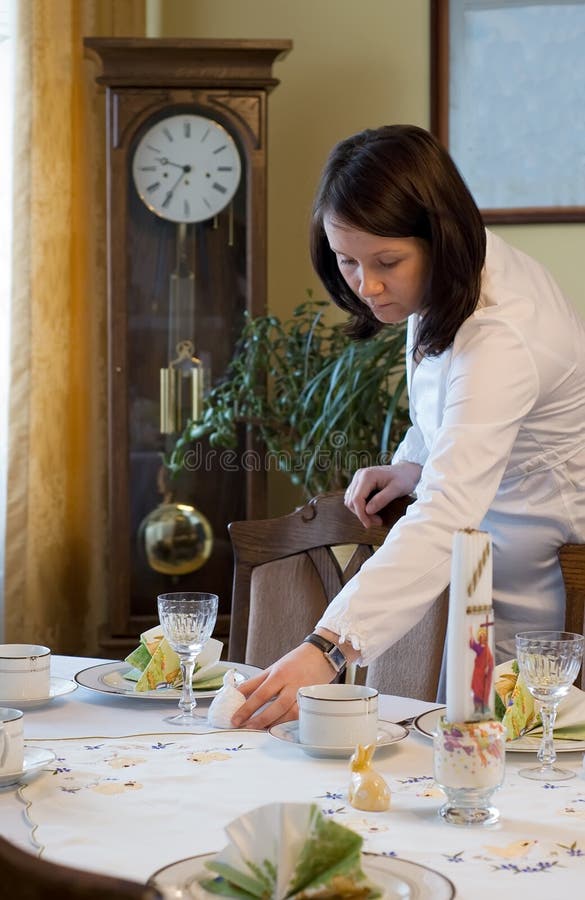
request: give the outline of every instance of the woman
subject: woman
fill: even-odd
[[[416,500],[376,553],[328,606],[309,643],[303,643],[241,688],[249,699],[234,718],[234,725],[265,726],[295,717],[298,686],[332,680],[335,662],[323,652],[335,645],[330,655],[367,665],[417,623],[449,582],[452,532],[469,526],[489,531],[493,544],[496,662],[515,656],[514,634],[524,629],[564,627],[564,592],[556,549],[567,541],[585,542],[585,326],[543,266],[484,229],[478,209],[449,155],[428,132],[413,126],[388,126],[360,133],[335,146],[326,165],[314,206],[311,235],[312,263],[335,303],[351,315],[350,334],[363,340],[385,326],[408,318],[407,357],[411,426],[389,465],[358,470],[346,493],[346,504],[365,525],[378,521],[377,512],[395,497],[416,491]]]

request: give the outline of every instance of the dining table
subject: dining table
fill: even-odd
[[[433,745],[425,721],[436,715],[437,705],[399,696],[379,696],[380,737],[372,765],[391,790],[390,808],[377,813],[355,809],[348,801],[350,770],[347,756],[330,757],[306,751],[299,743],[295,722],[265,730],[211,728],[206,720],[211,697],[198,699],[196,727],[176,728],[165,721],[177,704],[163,695],[149,699],[104,688],[103,683],[78,673],[110,671],[112,660],[53,655],[50,676],[60,688],[46,703],[24,705],[25,743],[31,766],[18,783],[0,786],[0,829],[3,836],[33,853],[59,863],[148,883],[167,884],[196,857],[218,853],[227,844],[226,826],[235,819],[267,803],[315,803],[323,815],[357,832],[363,839],[363,860],[377,863],[374,871],[399,871],[403,859],[410,872],[430,875],[414,879],[411,892],[399,896],[473,899],[514,897],[521,891],[532,900],[580,896],[585,882],[585,785],[582,743],[563,753],[563,762],[577,774],[570,780],[551,783],[526,780],[517,772],[534,758],[534,752],[506,750],[505,781],[492,799],[501,817],[491,826],[459,826],[446,823],[438,813],[446,797],[433,779]]]

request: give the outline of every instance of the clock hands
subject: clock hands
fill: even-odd
[[[155,159],[163,165],[168,165],[180,168],[185,169],[185,167],[181,165],[169,160],[167,157],[156,157]]]
[[[167,193],[163,202],[162,201],[162,205],[165,209],[169,205],[172,199],[175,190],[184,177],[191,171],[191,165],[186,165],[181,167],[182,171],[177,179],[174,184]]]

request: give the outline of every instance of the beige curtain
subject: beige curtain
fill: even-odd
[[[60,653],[96,653],[99,627],[105,618],[106,428],[105,351],[106,347],[105,173],[104,98],[95,85],[93,64],[84,58],[83,36],[144,36],[146,0],[18,0],[15,142],[13,291],[11,315],[11,369],[5,587],[5,637],[6,641],[43,643]]]

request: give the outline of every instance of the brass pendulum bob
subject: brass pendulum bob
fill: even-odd
[[[140,526],[139,535],[144,545],[149,566],[155,571],[168,575],[178,576],[196,571],[204,565],[211,555],[213,544],[213,534],[210,524],[201,511],[189,504],[171,502],[168,496],[161,504],[145,517]]]

